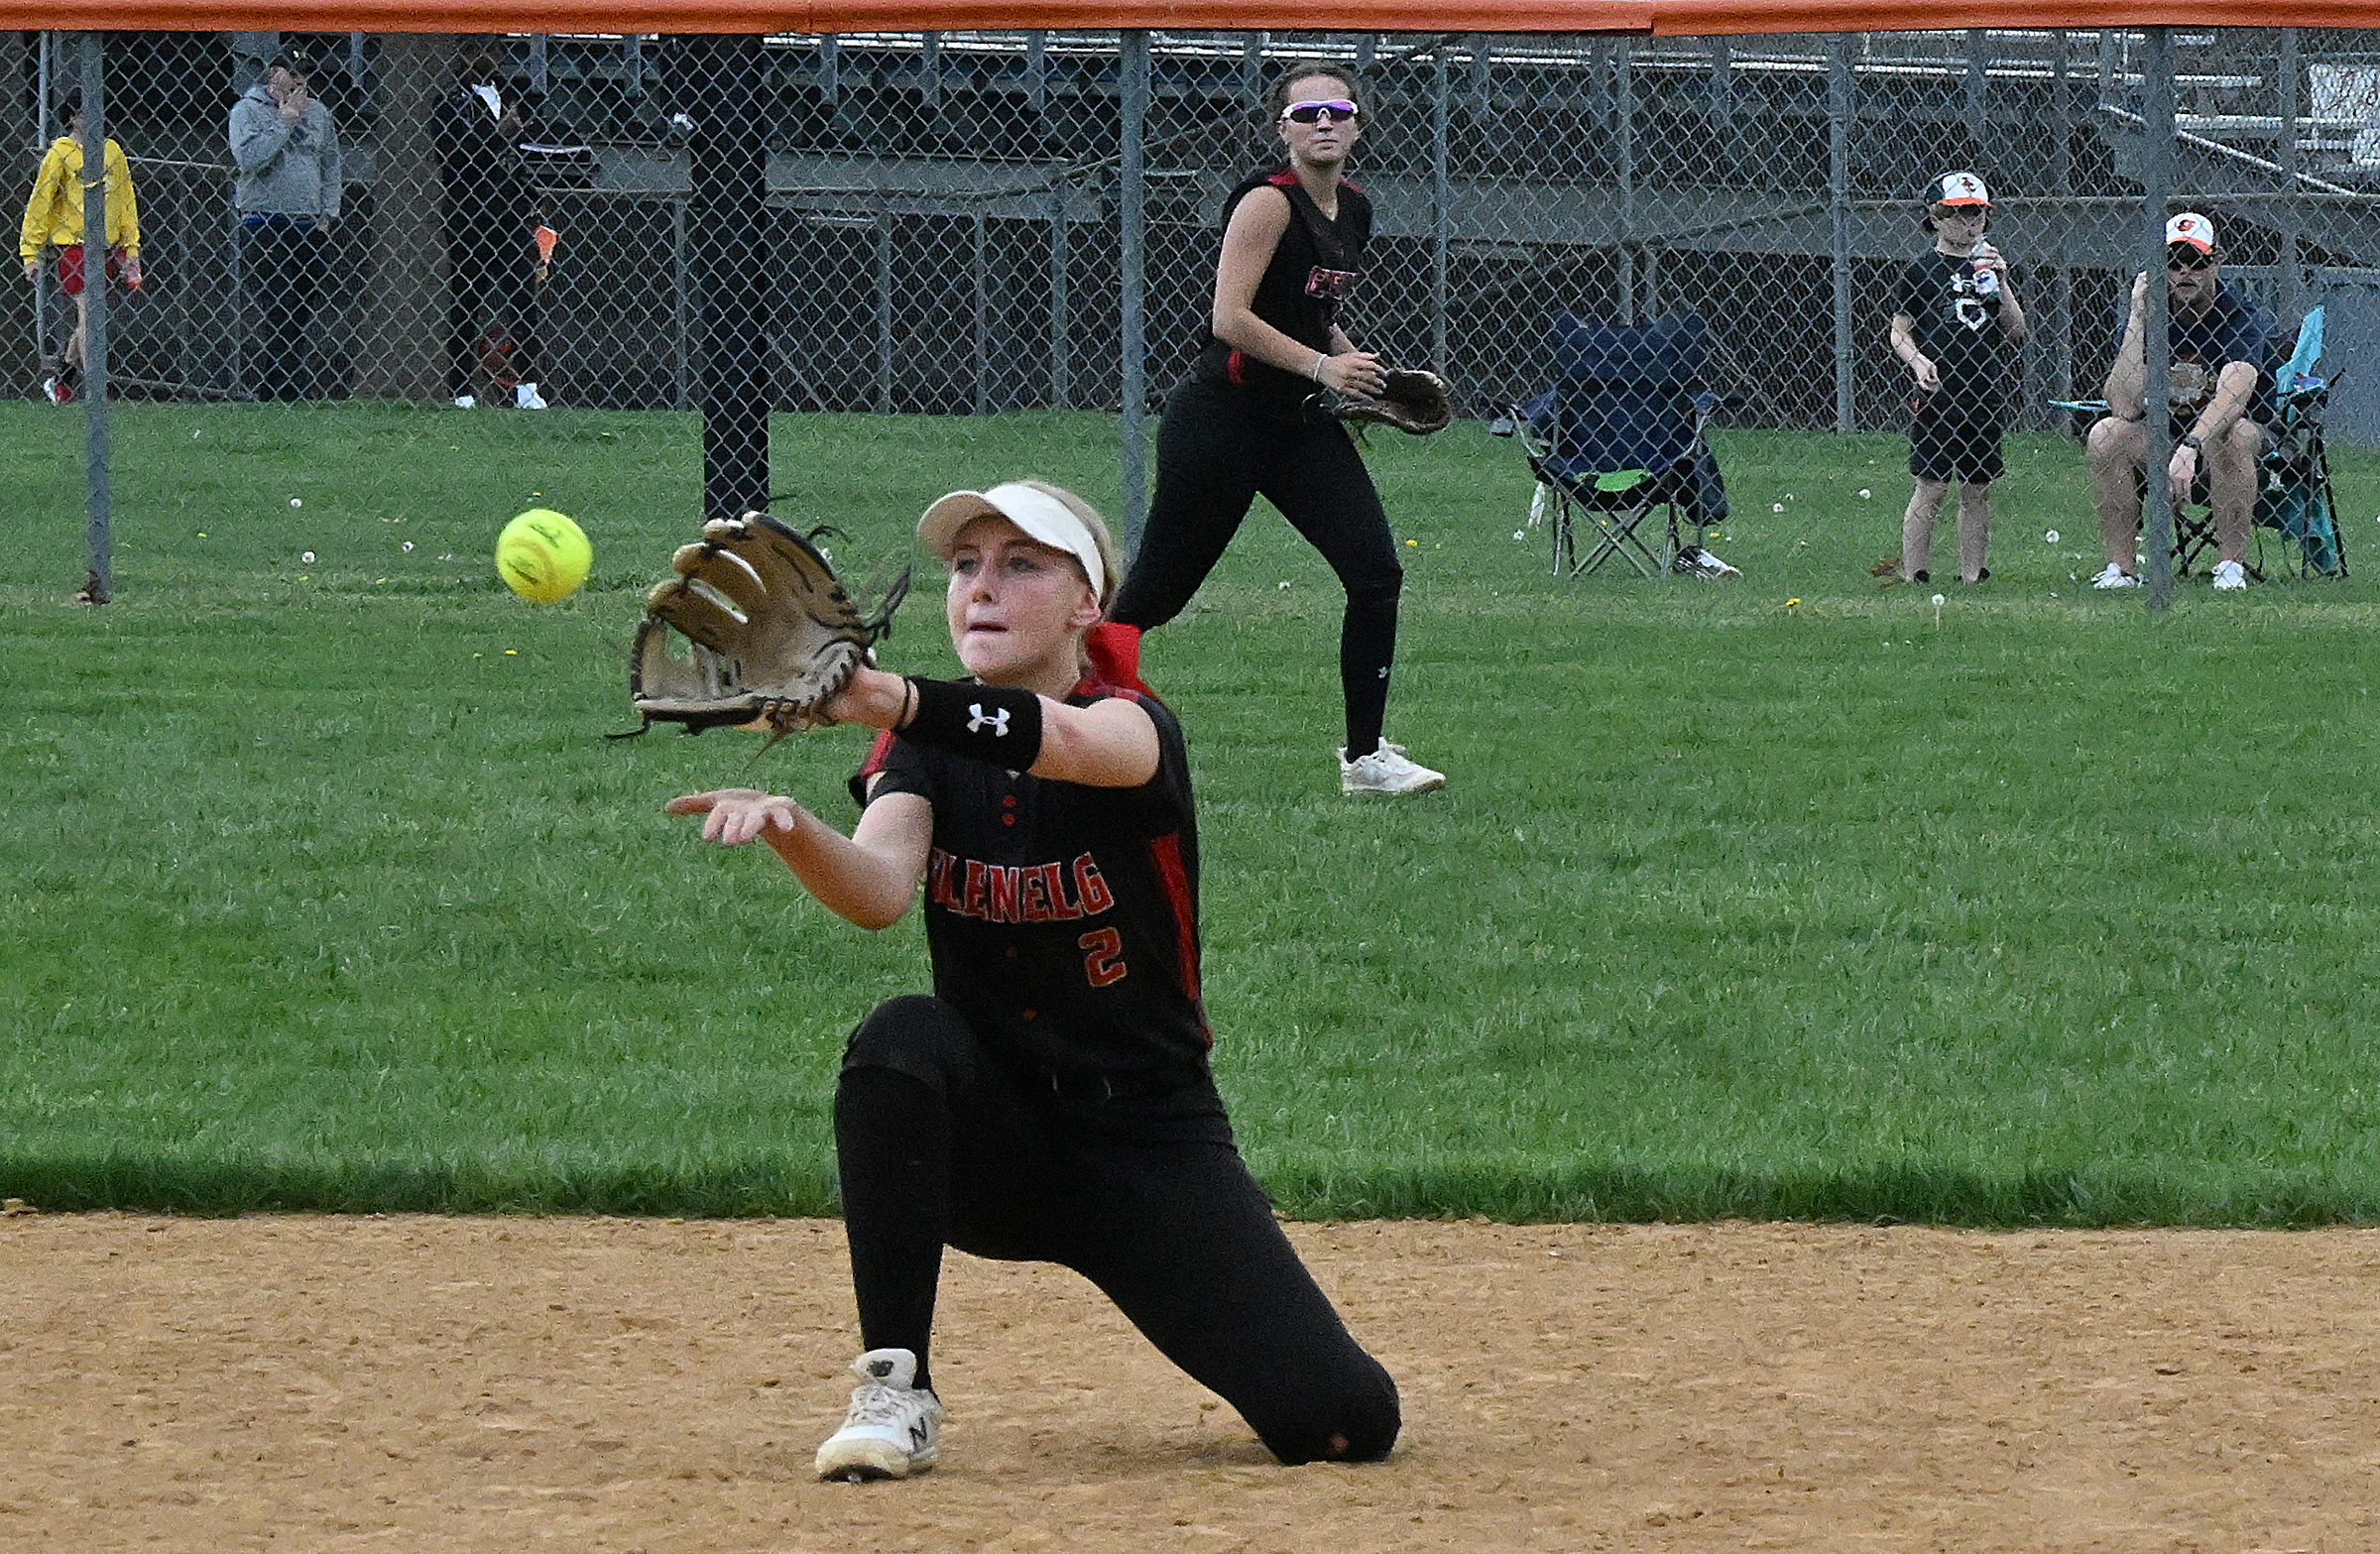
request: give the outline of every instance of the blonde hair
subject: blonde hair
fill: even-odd
[[[1103,614],[1112,602],[1123,571],[1120,555],[1105,519],[1088,501],[1067,489],[1038,479],[1028,478],[1015,482],[1052,498],[1068,509],[1084,526],[1091,536],[1100,556],[1105,577],[1099,600]]]

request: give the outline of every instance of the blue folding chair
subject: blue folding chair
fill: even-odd
[[[1555,573],[1588,574],[1619,555],[1648,577],[1674,571],[1707,576],[1736,575],[1703,546],[1704,535],[1724,521],[1729,511],[1718,463],[1703,437],[1709,418],[1723,401],[1703,381],[1710,334],[1700,314],[1682,311],[1636,326],[1607,325],[1558,312],[1550,317],[1554,382],[1546,392],[1509,412],[1490,430],[1519,437],[1539,487],[1533,510],[1551,524]],[[1648,535],[1649,521],[1658,513],[1666,522]],[[1581,531],[1592,534],[1593,543],[1582,550]]]

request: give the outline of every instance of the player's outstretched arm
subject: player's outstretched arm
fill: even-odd
[[[788,797],[749,788],[726,788],[672,798],[664,807],[671,814],[704,816],[703,839],[729,847],[763,839],[775,851],[809,893],[832,911],[861,926],[877,930],[892,925],[906,912],[923,878],[930,845],[932,810],[925,798],[909,793],[889,794],[869,806],[854,833],[848,838]]]
[[[1150,780],[1157,771],[1161,751],[1153,720],[1136,702],[1118,696],[1082,708],[1019,688],[986,686],[976,695],[991,717],[973,717],[950,731],[939,730],[933,713],[907,678],[865,666],[821,709],[835,720],[889,729],[957,754],[1002,764],[1017,759],[1009,733],[987,734],[988,729],[1014,729],[1016,738],[1032,738],[1034,756],[1022,769],[1034,777],[1104,787],[1136,787]],[[1011,717],[1002,720],[994,700],[1009,706]]]

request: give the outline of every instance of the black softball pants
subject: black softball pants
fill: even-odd
[[[1380,499],[1344,424],[1312,412],[1290,421],[1262,412],[1243,389],[1191,379],[1176,387],[1166,404],[1159,434],[1157,482],[1141,540],[1110,613],[1113,620],[1145,630],[1163,625],[1182,612],[1219,560],[1258,495],[1263,495],[1329,563],[1347,593],[1340,640],[1348,759],[1369,754],[1380,742],[1396,637],[1402,572]]]
[[[1057,1262],[1085,1275],[1173,1363],[1233,1405],[1283,1463],[1385,1458],[1400,1428],[1396,1387],[1384,1369],[1355,1341],[1273,1219],[1268,1202],[1230,1142],[1149,1142],[1081,1125],[1000,1063],[948,1003],[911,995],[879,1006],[850,1037],[834,1107],[841,1188],[863,1338],[866,1348],[907,1348],[919,1357],[919,1384],[930,1384],[927,1357],[943,1246],[991,1258]]]

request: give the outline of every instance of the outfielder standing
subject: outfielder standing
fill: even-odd
[[[1347,743],[1339,754],[1343,792],[1404,793],[1441,787],[1445,779],[1381,738],[1403,579],[1391,533],[1371,479],[1343,424],[1306,403],[1319,390],[1378,394],[1387,378],[1377,358],[1355,347],[1338,320],[1338,306],[1357,282],[1372,224],[1369,200],[1342,176],[1365,112],[1357,85],[1335,67],[1315,64],[1290,69],[1268,95],[1269,117],[1287,152],[1287,165],[1245,179],[1228,197],[1211,318],[1192,372],[1169,396],[1160,427],[1155,494],[1143,538],[1115,603],[1113,620],[1136,631],[1162,626],[1186,608],[1261,493],[1328,561],[1347,592],[1340,647]]]
[[[823,713],[884,730],[852,784],[865,812],[848,838],[789,798],[737,787],[674,798],[670,813],[705,815],[703,837],[729,846],[765,839],[819,901],[864,927],[885,928],[905,914],[923,883],[934,995],[893,998],[863,1019],[848,1042],[834,1106],[842,1197],[864,1345],[847,1421],[816,1454],[821,1478],[900,1478],[935,1465],[942,1409],[930,1382],[929,1348],[942,1249],[1064,1264],[1095,1282],[1165,1355],[1232,1404],[1284,1463],[1386,1456],[1400,1427],[1395,1383],[1354,1340],[1296,1255],[1240,1156],[1207,1061],[1212,1039],[1200,998],[1196,827],[1184,738],[1174,716],[1127,671],[1091,669],[1088,650],[1117,568],[1101,518],[1074,495],[1032,482],[944,496],[921,517],[919,540],[950,563],[947,624],[970,681],[930,682],[862,667]]]
[[[1905,516],[1898,574],[1901,581],[1928,581],[1935,527],[1951,483],[1958,482],[1960,580],[1972,584],[1986,579],[1990,485],[2004,473],[2002,441],[2007,390],[2027,324],[2001,254],[1983,237],[1991,206],[1985,182],[1975,174],[1962,171],[1942,175],[1928,184],[1925,228],[1937,238],[1931,250],[1912,261],[1900,277],[1891,326],[1892,349],[1911,372],[1916,392],[1909,467],[1916,484]]]

